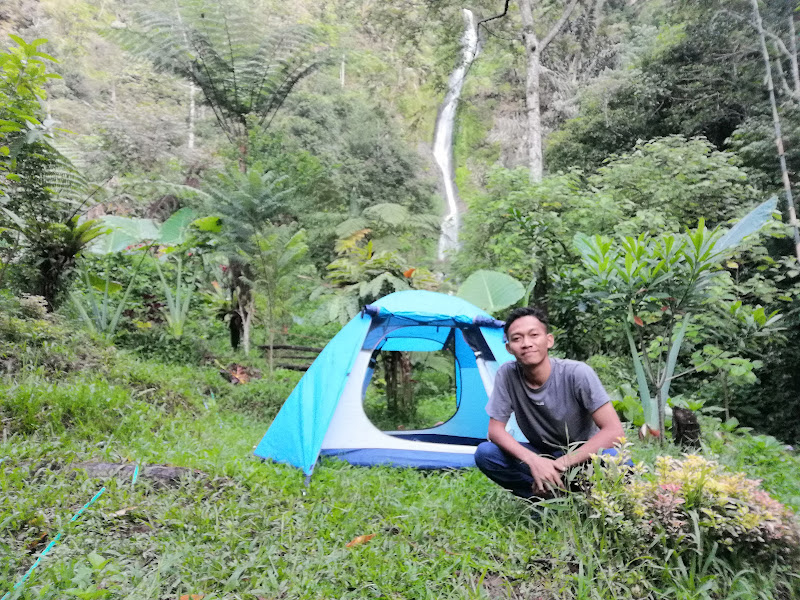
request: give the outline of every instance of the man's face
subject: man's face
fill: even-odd
[[[547,333],[544,324],[535,317],[531,316],[524,316],[514,321],[509,328],[507,335],[508,340],[506,346],[507,350],[514,356],[519,363],[525,366],[536,366],[543,362],[548,354],[548,350],[555,344],[552,334]]]

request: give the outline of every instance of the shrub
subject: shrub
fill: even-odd
[[[585,500],[592,511],[590,517],[602,521],[607,532],[616,539],[620,548],[662,548],[666,557],[671,549],[679,551],[690,542],[701,552],[715,545],[746,560],[775,560],[796,561],[800,556],[800,528],[791,509],[772,498],[759,487],[760,481],[746,478],[743,473],[732,473],[714,461],[695,455],[687,455],[681,458],[663,456],[658,458],[652,473],[640,464],[630,470],[621,463],[629,458],[624,445],[618,457],[595,459],[587,471],[591,486]]]
[[[59,315],[49,314],[44,318],[38,318],[41,314],[41,305],[36,297],[18,299],[0,298],[0,373],[12,374],[23,371],[29,372],[41,368],[51,374],[56,374],[81,370],[88,368],[97,368],[109,361],[109,349],[101,342],[92,338],[85,332],[77,331],[67,325]]]
[[[33,319],[45,319],[47,316],[47,301],[41,296],[23,294],[19,302],[22,315],[26,318]]]
[[[136,355],[143,359],[178,365],[199,365],[206,361],[209,355],[206,342],[193,335],[185,335],[179,338],[169,336],[162,327],[154,327],[149,323],[143,323],[142,326],[129,330],[121,330],[114,343],[119,347],[128,349],[136,353]]]

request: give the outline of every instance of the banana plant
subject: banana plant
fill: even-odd
[[[682,234],[666,233],[656,238],[626,237],[617,242],[601,236],[575,235],[574,244],[591,276],[584,282],[590,293],[609,302],[619,310],[623,329],[629,346],[646,423],[643,432],[658,437],[664,432],[665,413],[671,382],[676,378],[675,369],[683,342],[692,324],[692,318],[711,298],[710,285],[718,274],[720,264],[735,247],[769,221],[778,203],[774,197],[757,207],[729,230],[708,230],[701,219],[696,229]],[[648,344],[644,334],[645,328],[658,331],[654,341]],[[774,323],[780,316],[774,313],[763,320],[765,327]]]
[[[73,304],[85,325],[94,332],[110,337],[114,335],[141,267],[158,236],[158,228],[151,220],[111,216],[100,218],[106,229],[104,235],[98,237],[88,249],[91,254],[104,257],[104,272],[102,277],[95,273],[91,273],[84,267],[80,267],[80,274],[85,286],[85,294],[74,290],[70,295]],[[123,252],[140,255],[121,298],[115,299],[116,294],[122,290],[123,285],[113,280],[111,268],[111,256]]]
[[[195,211],[184,207],[172,215],[164,222],[159,231],[158,242],[161,249],[155,263],[166,301],[164,311],[168,333],[177,339],[182,337],[188,320],[190,305],[196,288],[194,280],[186,283],[184,267],[191,263],[193,254],[189,250],[196,240],[192,225],[197,221]],[[175,277],[174,284],[168,283],[161,265],[162,261],[166,261],[173,257],[175,265]],[[203,227],[206,221],[200,220],[199,226]]]

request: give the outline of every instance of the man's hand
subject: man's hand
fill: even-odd
[[[551,491],[554,488],[563,488],[561,473],[565,468],[558,466],[556,461],[532,453],[524,462],[529,466],[535,482],[533,489],[535,493],[543,493]]]
[[[563,455],[553,461],[556,469],[561,473],[563,473],[569,469],[572,465],[567,457],[567,455]]]

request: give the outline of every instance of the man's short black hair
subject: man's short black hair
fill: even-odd
[[[540,321],[544,326],[546,332],[549,332],[549,322],[546,311],[538,307],[527,306],[525,307],[520,307],[512,310],[507,317],[504,327],[504,334],[507,337],[510,326],[515,321],[523,317],[530,316],[534,317]]]

